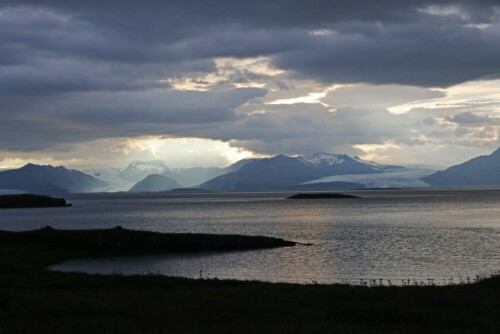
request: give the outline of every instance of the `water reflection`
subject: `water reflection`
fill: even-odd
[[[273,236],[313,244],[288,248],[245,252],[190,255],[175,255],[94,261],[70,262],[59,268],[92,272],[133,274],[150,272],[176,276],[199,277],[199,270],[209,277],[296,282],[339,282],[366,279],[381,279],[397,281],[408,279],[426,280],[432,278],[439,280],[461,276],[468,277],[493,272],[500,268],[500,191],[445,191],[423,190],[408,191],[352,192],[365,198],[358,200],[298,200],[290,201],[284,200],[287,194],[246,194],[186,196],[144,195],[85,195],[71,198],[73,208],[32,210],[7,210],[0,212],[0,229],[20,230],[49,225],[59,228],[101,228],[119,225],[129,228],[169,232],[230,233]]]

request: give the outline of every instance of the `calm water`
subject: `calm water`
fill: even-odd
[[[165,232],[194,232],[276,236],[313,245],[245,252],[157,256],[98,260],[70,261],[54,268],[59,270],[131,274],[158,273],[173,276],[199,277],[201,269],[203,277],[250,279],[307,283],[314,281],[327,283],[373,279],[389,279],[395,282],[405,279],[425,280],[432,278],[439,282],[450,277],[483,275],[500,270],[500,190],[484,190],[450,191],[421,190],[417,191],[362,191],[348,192],[364,197],[358,200],[284,200],[287,194],[163,195],[82,195],[69,198],[74,206],[70,208],[0,210],[0,230],[28,230],[48,225],[58,228],[76,229],[112,227],[118,225],[129,228]]]

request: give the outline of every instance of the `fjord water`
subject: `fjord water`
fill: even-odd
[[[128,194],[80,195],[67,198],[74,204],[71,208],[23,209],[4,210],[0,211],[0,230],[29,230],[48,225],[57,228],[72,229],[107,228],[119,225],[128,228],[153,231],[259,235],[273,236],[310,244],[284,248],[242,252],[169,255],[71,261],[52,267],[57,270],[102,273],[143,274],[154,273],[172,276],[197,277],[210,277],[280,282],[329,283],[375,279],[390,280],[396,284],[404,279],[426,281],[431,278],[440,283],[453,277],[456,283],[462,277],[488,274],[500,270],[500,190],[417,190],[351,191],[346,193],[361,196],[361,199],[287,200],[287,193],[177,195],[159,194]]]

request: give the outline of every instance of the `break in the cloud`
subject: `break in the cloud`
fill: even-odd
[[[389,162],[448,164],[500,147],[500,80],[500,5],[494,0],[467,1],[463,0],[381,1],[356,0],[318,1],[180,1],[110,1],[0,0],[0,160],[11,164],[32,159],[74,164],[103,163],[111,164],[109,148],[155,138],[166,159],[173,155],[188,166],[190,162],[167,148],[178,137],[191,142],[192,147],[199,147],[201,137],[204,147],[218,147],[225,155],[233,149],[256,154],[306,154],[320,150],[352,153]],[[128,152],[119,150],[110,155],[117,161],[136,158],[140,145]],[[204,157],[205,164],[220,164],[223,160]]]
[[[245,158],[253,157],[252,153],[246,150],[232,147],[226,142],[212,140],[192,138],[166,138],[155,136],[145,136],[147,137],[102,139],[82,144],[60,145],[57,151],[46,152],[42,151],[32,152],[19,152],[15,158],[6,157],[0,160],[0,170],[14,168],[30,163],[75,166],[91,170],[106,168],[122,168],[131,161],[163,160],[170,168],[212,166],[223,167]],[[71,150],[77,158],[68,159],[67,150]]]

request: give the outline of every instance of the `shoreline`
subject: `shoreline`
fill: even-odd
[[[114,274],[126,277],[154,275],[168,278],[203,279],[227,280],[241,282],[255,282],[275,284],[294,284],[302,286],[315,285],[329,286],[340,285],[355,287],[441,287],[463,285],[472,285],[491,278],[500,277],[500,270],[470,276],[462,275],[455,276],[449,275],[438,277],[414,278],[384,278],[366,277],[359,279],[340,279],[333,281],[318,280],[313,278],[301,280],[288,280],[280,278],[268,279],[263,279],[252,276],[242,277],[218,275],[212,271],[208,272],[203,271],[202,278],[195,269],[200,267],[187,265],[191,270],[191,275],[179,273],[166,273],[157,268],[153,270],[103,270],[107,264],[115,265],[123,261],[125,267],[129,266],[131,261],[136,264],[142,261],[158,260],[163,262],[162,266],[169,267],[169,261],[179,261],[199,257],[224,255],[229,251],[205,251],[201,252],[174,252],[155,254],[125,255],[101,257],[66,259],[58,263],[48,265],[46,269],[54,272],[109,276]],[[257,251],[266,249],[246,249],[242,250],[234,250],[228,252],[236,253]],[[309,244],[297,243],[297,246],[309,246]],[[96,263],[98,268],[90,269]]]
[[[20,248],[25,251],[36,252],[39,258],[44,258],[43,262],[47,266],[60,263],[62,261],[80,259],[91,259],[140,255],[154,255],[179,253],[221,252],[252,250],[294,246],[299,243],[274,237],[256,236],[249,236],[233,234],[222,235],[218,234],[186,233],[164,233],[126,229],[119,226],[107,229],[60,230],[47,226],[37,230],[15,232],[0,230],[0,249],[8,247],[13,249]],[[42,263],[31,263],[39,267]]]

